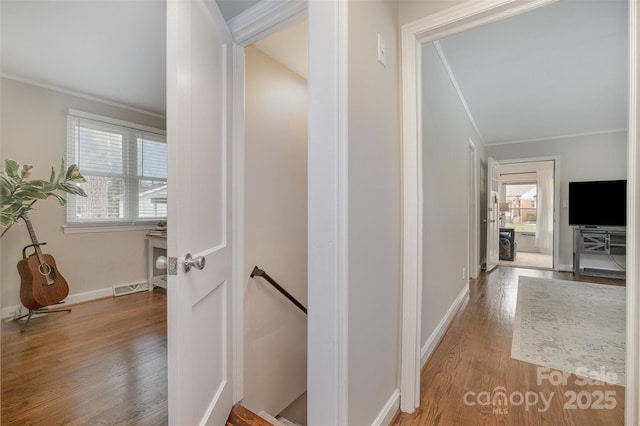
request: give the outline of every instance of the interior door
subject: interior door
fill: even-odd
[[[169,151],[168,178],[168,254],[169,258],[168,293],[168,341],[169,425],[225,425],[232,404],[233,382],[231,276],[232,253],[231,248],[231,168],[229,140],[232,63],[231,35],[214,1],[192,0],[170,0],[167,4],[167,121]],[[193,267],[188,271],[184,266],[187,262]],[[194,260],[188,262],[189,252]],[[178,266],[173,272],[172,262]]]
[[[488,157],[487,186],[487,212],[486,219],[487,231],[486,270],[491,271],[498,265],[499,259],[499,206],[498,201],[499,179],[499,164],[494,158]]]

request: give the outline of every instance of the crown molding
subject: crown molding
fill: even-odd
[[[235,41],[239,45],[245,47],[266,36],[306,16],[307,12],[307,1],[303,0],[262,0],[262,1],[229,20],[227,23]]]

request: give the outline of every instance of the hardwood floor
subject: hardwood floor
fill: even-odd
[[[167,425],[166,295],[156,290],[72,306],[72,313],[53,314],[34,319],[25,333],[21,333],[16,322],[2,324],[1,349],[1,425]],[[536,365],[510,359],[510,354],[518,275],[565,279],[574,279],[572,274],[514,268],[500,268],[471,282],[469,297],[423,369],[421,379],[421,405],[412,415],[400,413],[394,420],[394,425],[581,425],[622,425],[624,417],[624,388],[619,386],[577,384],[575,375],[569,378],[566,386],[553,385],[546,379],[538,386]],[[534,392],[551,401],[548,408],[540,401],[531,407],[510,405],[500,412],[490,405],[466,405],[463,397],[467,392],[467,401],[476,402],[481,392],[492,392],[501,385],[508,394]],[[598,393],[607,391],[615,396],[615,407],[611,409],[565,409],[572,391],[596,401]],[[618,285],[624,282],[589,277],[580,280]]]
[[[445,426],[490,425],[610,425],[624,425],[624,387],[600,384],[585,385],[574,375],[569,376],[566,386],[552,384],[544,378],[538,385],[537,366],[510,358],[513,324],[519,275],[574,280],[573,274],[538,270],[501,267],[470,282],[469,298],[458,313],[421,373],[421,406],[412,414],[400,413],[391,424],[398,425],[441,425]],[[503,387],[505,393],[516,402],[505,405],[479,404],[485,402],[487,396],[499,391],[498,387]],[[594,404],[605,395],[615,398],[615,407],[611,409],[594,409]],[[579,280],[624,286],[624,281],[586,277]],[[527,409],[526,404],[518,405],[520,395],[528,397],[532,403]],[[605,406],[614,405],[614,401],[599,400]],[[579,395],[578,401],[571,401],[570,397]],[[533,405],[535,394],[539,401]],[[549,404],[542,402],[541,395]]]
[[[241,405],[238,404],[233,406],[227,422],[226,426],[273,426],[271,423]]]
[[[166,293],[157,289],[153,292],[144,292],[72,306],[72,313],[57,313],[33,319],[25,332],[21,334],[18,322],[2,323],[1,350],[1,425],[167,425],[167,350]]]

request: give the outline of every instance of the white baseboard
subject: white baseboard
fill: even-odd
[[[448,328],[453,319],[468,295],[469,291],[468,285],[465,285],[433,332],[429,337],[421,350],[421,366],[423,366]]]
[[[25,309],[24,307],[17,305],[13,305],[15,306],[10,306],[2,308],[0,311],[0,318],[5,319],[7,318],[20,316],[20,309]]]
[[[65,306],[69,306],[90,301],[108,297],[113,297],[113,287],[105,288],[82,293],[70,294],[65,300],[63,304]],[[12,306],[3,307],[0,311],[0,317],[3,319],[16,316],[16,312],[22,312],[27,313],[27,309],[20,305],[14,305]]]
[[[372,426],[388,426],[391,422],[395,416],[399,409],[400,405],[400,389],[395,389],[387,402],[372,424]]]
[[[474,271],[470,271],[470,278],[475,279],[477,278],[482,270],[482,265],[480,264],[476,265],[474,265],[475,270]]]
[[[65,305],[72,305],[90,301],[94,300],[113,296],[113,287],[109,287],[101,289],[88,292],[73,294],[68,296],[65,300]]]
[[[573,272],[573,265],[567,265],[559,264],[558,267],[558,271],[565,272]]]

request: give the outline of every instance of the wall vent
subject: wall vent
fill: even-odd
[[[119,296],[149,290],[149,282],[141,282],[139,283],[129,284],[125,284],[113,286],[113,296]]]

